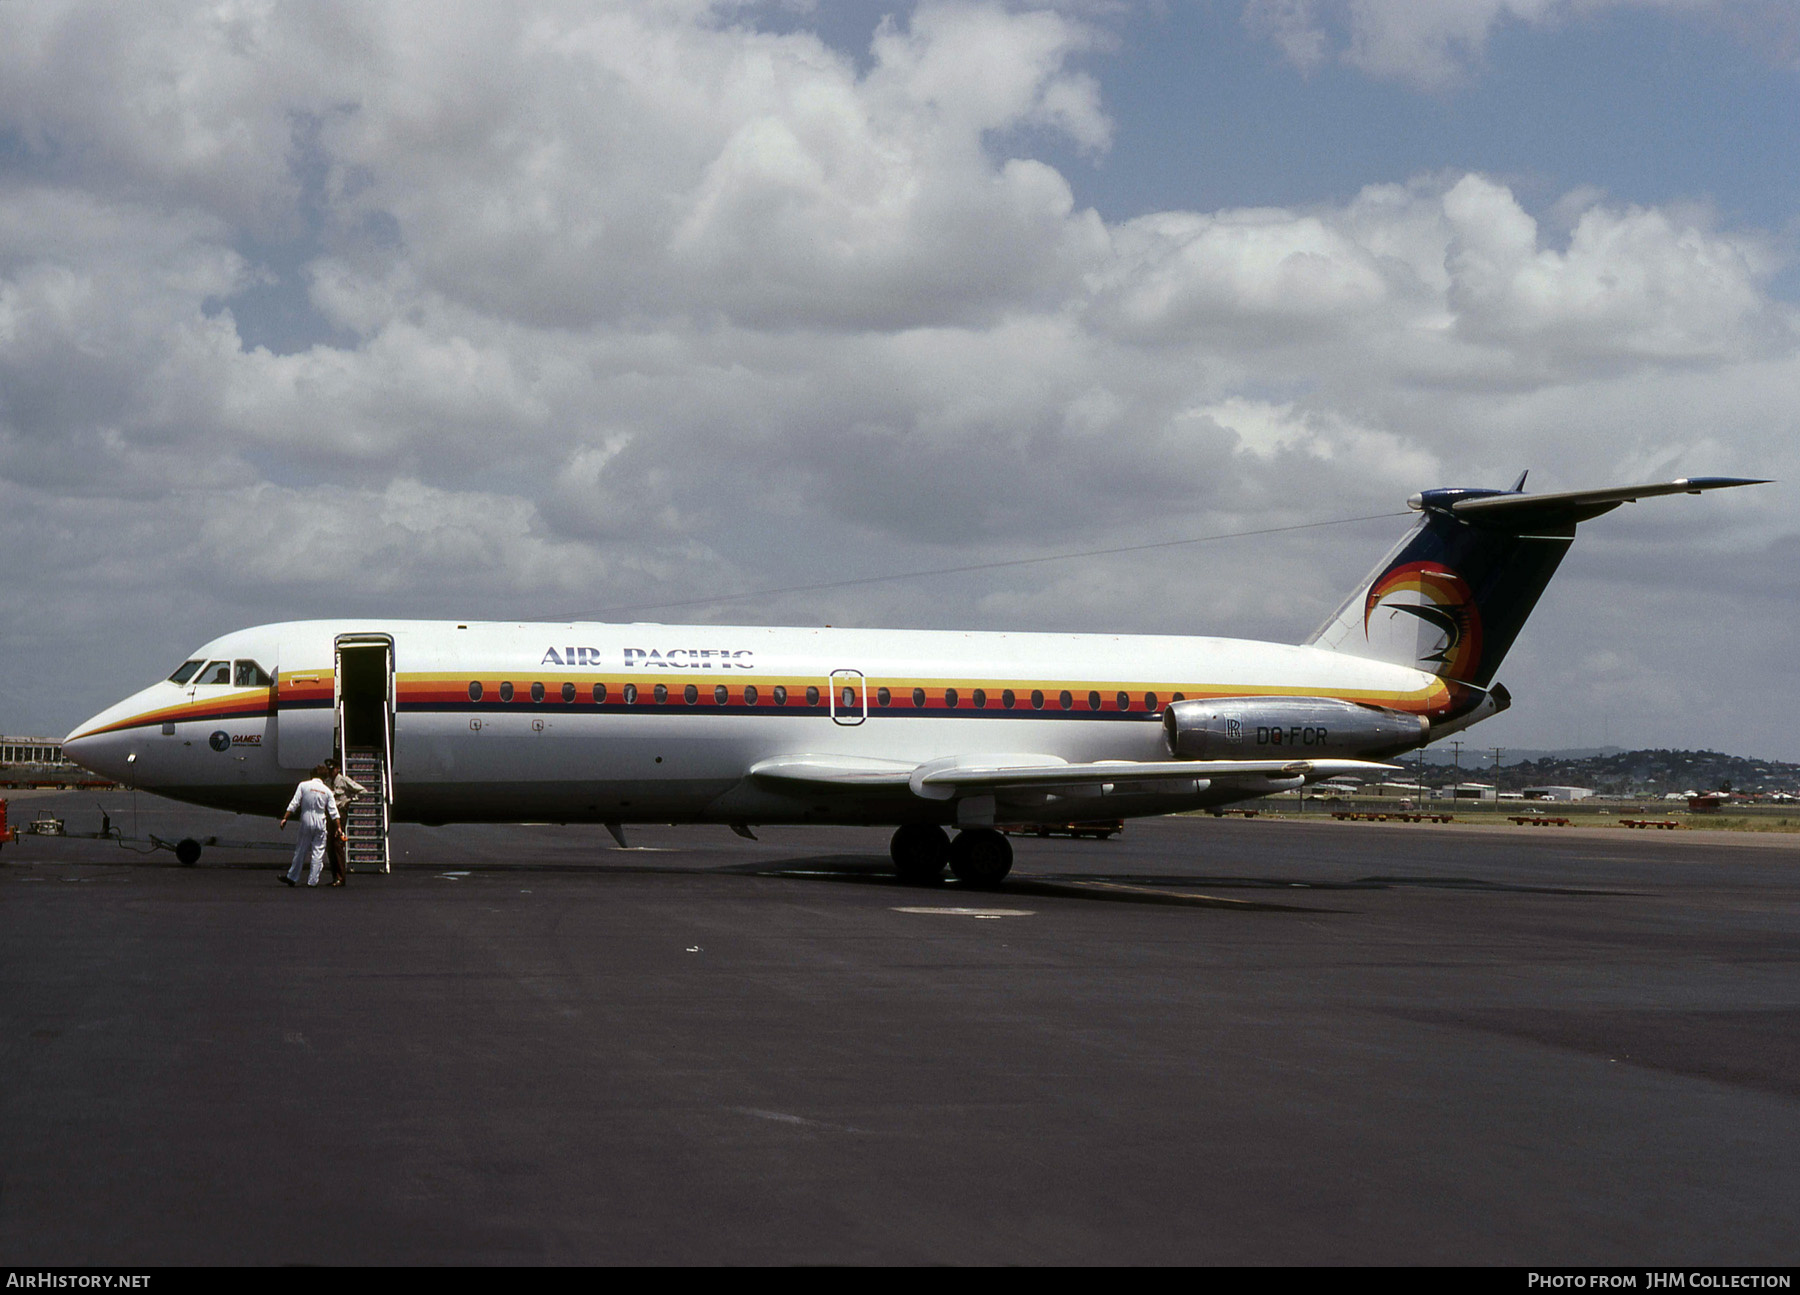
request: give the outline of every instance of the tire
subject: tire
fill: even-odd
[[[962,831],[951,844],[949,861],[952,872],[963,884],[978,888],[991,888],[1000,885],[1009,873],[1012,865],[1012,847],[1003,835],[991,829],[978,828]]]
[[[174,852],[178,862],[185,866],[194,866],[202,855],[202,847],[200,843],[192,838],[185,838],[176,844]]]
[[[952,848],[947,833],[940,827],[930,824],[907,824],[896,829],[890,844],[890,854],[898,877],[904,883],[918,885],[934,884],[940,880]]]

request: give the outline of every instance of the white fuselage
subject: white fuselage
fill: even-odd
[[[913,765],[954,757],[1023,753],[1072,761],[1168,761],[1161,711],[1177,698],[1335,697],[1443,720],[1452,711],[1452,691],[1432,673],[1316,648],[1202,637],[597,624],[306,621],[262,626],[223,636],[193,654],[204,663],[235,663],[233,682],[159,682],[101,713],[69,735],[64,750],[79,764],[147,790],[222,808],[276,815],[309,769],[334,749],[343,683],[337,676],[339,642],[392,642],[385,722],[391,724],[392,817],[412,821],[887,823],[941,821],[947,806],[892,787],[824,792],[752,777],[756,764],[794,756]],[[1011,808],[1019,818],[1121,817],[1242,798],[1242,791],[1174,794],[1151,787],[1093,796],[1074,808],[1052,796],[1027,797]],[[275,682],[242,687],[251,662]]]

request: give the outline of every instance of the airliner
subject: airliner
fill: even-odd
[[[94,716],[64,739],[71,761],[132,786],[204,806],[275,816],[305,773],[333,752],[369,772],[385,816],[420,823],[550,821],[604,823],[622,843],[627,823],[718,823],[749,836],[757,824],[891,825],[891,859],[900,879],[998,885],[1012,868],[1011,845],[995,825],[1127,818],[1214,807],[1384,767],[1394,757],[1503,711],[1511,699],[1495,672],[1572,542],[1577,524],[1642,498],[1764,483],[1721,477],[1550,494],[1526,494],[1523,475],[1511,489],[1443,488],[1412,496],[1417,523],[1313,635],[1300,645],[1204,637],[642,624],[311,620],[246,628],[205,643],[168,677]]]

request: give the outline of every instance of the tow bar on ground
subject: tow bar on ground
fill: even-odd
[[[19,841],[21,835],[27,835],[85,840],[110,840],[129,850],[142,845],[149,848],[135,851],[142,854],[162,849],[173,853],[181,864],[191,866],[197,863],[205,847],[225,849],[291,851],[292,845],[281,842],[231,840],[215,836],[201,838],[187,837],[172,842],[151,833],[141,837],[126,835],[111,823],[110,814],[101,806],[102,826],[99,832],[77,832],[67,830],[64,820],[41,811],[22,828],[8,828],[7,802],[0,798],[0,844]]]

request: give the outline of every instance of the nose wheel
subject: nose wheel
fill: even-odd
[[[971,887],[988,888],[998,886],[1010,872],[1013,855],[1011,844],[1000,832],[987,828],[972,828],[959,833],[949,848],[949,866],[958,880]]]

